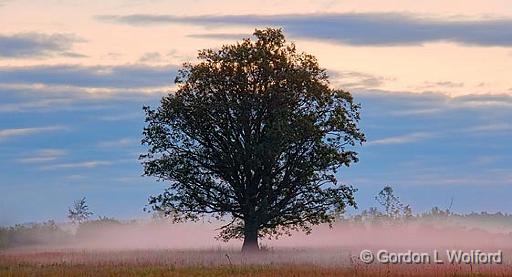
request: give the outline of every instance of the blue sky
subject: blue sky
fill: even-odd
[[[464,8],[438,2],[419,11],[411,0],[391,8],[368,0],[357,6],[351,0],[342,5],[319,1],[317,5],[307,1],[288,6],[270,1],[264,7],[252,2],[244,6],[227,0],[215,5],[205,1],[175,4],[158,1],[114,1],[103,6],[99,2],[66,4],[59,2],[33,1],[34,8],[55,16],[51,20],[39,13],[24,11],[24,1],[0,1],[0,15],[6,28],[0,32],[0,225],[51,219],[65,220],[67,209],[75,199],[86,196],[91,208],[97,215],[131,218],[142,216],[148,196],[162,191],[166,184],[141,176],[142,168],[136,157],[145,150],[140,144],[144,119],[142,105],[157,105],[160,98],[173,90],[174,76],[181,63],[193,60],[197,50],[233,42],[251,33],[256,26],[282,26],[286,34],[300,49],[314,54],[331,75],[333,86],[348,89],[362,105],[361,127],[369,141],[357,149],[361,162],[339,171],[339,181],[358,187],[357,200],[361,209],[376,205],[373,198],[384,185],[392,185],[400,198],[418,213],[436,206],[447,207],[453,197],[453,210],[460,212],[483,211],[512,212],[509,200],[512,190],[512,82],[509,77],[512,67],[511,33],[512,27],[512,10],[500,7],[500,1],[471,3]]]

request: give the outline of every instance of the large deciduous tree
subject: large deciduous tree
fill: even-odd
[[[148,145],[148,151],[141,156],[145,174],[169,182],[169,188],[159,195],[150,197],[149,204],[152,209],[170,215],[176,221],[197,220],[205,215],[230,222],[221,228],[220,238],[244,238],[242,251],[258,249],[258,238],[266,235],[277,236],[295,230],[310,232],[312,225],[332,222],[338,213],[348,205],[355,206],[352,187],[340,184],[334,177],[338,169],[357,161],[357,153],[349,148],[366,140],[358,127],[359,108],[348,91],[330,88],[327,73],[312,55],[298,52],[294,44],[286,43],[281,29],[255,30],[256,40],[247,39],[235,44],[200,51],[196,64],[185,64],[176,77],[177,90],[164,97],[157,109],[145,108],[147,125],[144,129],[143,144]]]

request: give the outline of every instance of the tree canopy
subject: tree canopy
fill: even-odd
[[[358,127],[360,106],[354,102],[350,93],[344,90],[331,88],[326,70],[320,67],[314,56],[297,51],[294,43],[287,43],[281,30],[268,28],[254,31],[255,40],[248,39],[216,49],[206,49],[199,52],[197,63],[186,63],[176,77],[177,90],[164,97],[157,109],[145,107],[146,121],[142,141],[148,148],[147,153],[141,155],[145,175],[153,176],[170,184],[162,194],[150,197],[149,204],[152,209],[168,214],[176,221],[197,220],[206,215],[228,221],[221,229],[220,237],[224,239],[244,238],[243,250],[258,249],[258,236],[277,236],[295,230],[310,231],[313,225],[333,222],[336,213],[344,210],[347,205],[355,206],[353,187],[339,183],[335,176],[339,168],[358,161],[357,154],[352,148],[366,139]]]

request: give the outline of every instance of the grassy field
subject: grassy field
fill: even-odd
[[[471,270],[461,270],[457,268],[444,268],[440,267],[432,268],[416,266],[404,267],[369,267],[357,269],[346,267],[297,266],[232,266],[210,267],[186,267],[180,268],[169,266],[120,265],[103,265],[99,266],[83,265],[46,265],[42,266],[30,265],[12,265],[0,267],[0,276],[68,276],[72,277],[85,276],[194,276],[512,276],[512,270],[498,270],[494,269],[470,271]]]
[[[180,268],[165,266],[121,265],[123,266],[109,265],[98,266],[78,265],[61,265],[33,266],[22,265],[6,267],[0,270],[0,276],[330,276],[353,276],[353,271],[349,269],[339,268],[292,267],[276,266],[263,266],[229,267],[225,266],[219,267],[190,267]]]
[[[346,252],[336,251],[315,251],[297,250],[271,251],[260,255],[244,256],[234,251],[227,251],[217,250],[213,251],[193,250],[182,251],[172,250],[129,250],[119,251],[45,250],[29,250],[5,251],[0,253],[0,276],[512,276],[512,266],[508,264],[490,266],[480,265],[453,265],[449,264],[441,265],[367,265],[350,256]]]

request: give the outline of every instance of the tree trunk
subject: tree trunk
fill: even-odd
[[[258,238],[258,231],[257,227],[252,224],[246,224],[244,227],[244,240],[242,248],[242,252],[244,253],[257,252],[259,251]]]

